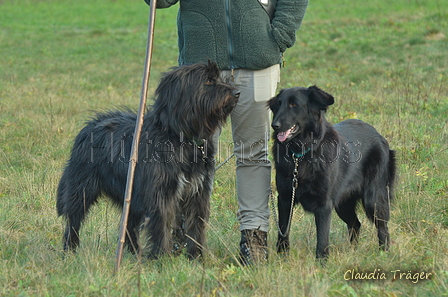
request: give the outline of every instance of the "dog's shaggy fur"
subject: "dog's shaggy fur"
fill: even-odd
[[[355,212],[358,200],[361,200],[368,218],[373,221],[378,231],[379,244],[384,249],[388,248],[390,240],[387,224],[389,219],[390,201],[392,195],[395,176],[395,162],[394,151],[390,150],[387,141],[371,126],[359,120],[347,120],[331,127],[324,116],[328,106],[334,103],[334,97],[314,86],[309,88],[298,87],[283,90],[268,103],[275,116],[272,122],[274,140],[273,151],[276,169],[276,181],[278,193],[279,231],[277,246],[279,252],[289,250],[288,225],[290,216],[293,186],[293,173],[295,166],[295,159],[298,164],[297,173],[298,185],[294,199],[295,204],[300,203],[305,210],[314,213],[317,232],[317,243],[316,254],[317,258],[325,258],[328,254],[331,213],[334,207],[339,216],[347,225],[351,241],[356,242],[361,225]]]
[[[136,166],[127,232],[126,244],[132,253],[139,249],[137,241],[140,227],[147,217],[150,221],[145,224],[152,244],[149,257],[156,257],[161,253],[171,253],[174,248],[186,245],[188,255],[193,258],[200,255],[205,244],[205,226],[209,216],[209,202],[214,174],[213,154],[215,149],[212,140],[214,133],[224,122],[238,100],[239,92],[221,79],[217,64],[210,62],[206,64],[195,64],[176,68],[164,75],[156,91],[155,103],[145,116],[139,148],[139,158]],[[75,250],[79,243],[79,231],[83,220],[91,207],[101,195],[108,196],[117,206],[122,206],[124,197],[132,138],[136,121],[136,114],[127,110],[121,110],[98,114],[84,127],[76,138],[70,157],[59,184],[57,196],[57,208],[58,214],[65,217],[67,222],[64,238],[64,250]]]

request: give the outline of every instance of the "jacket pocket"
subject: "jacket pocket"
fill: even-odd
[[[273,36],[272,29],[269,18],[266,13],[260,6],[258,9],[253,9],[248,11],[242,15],[241,25],[239,27],[240,34],[238,34],[241,39],[238,43],[242,46],[242,50],[245,58],[245,64],[252,68],[259,69],[265,68],[280,62],[281,56],[281,51]]]

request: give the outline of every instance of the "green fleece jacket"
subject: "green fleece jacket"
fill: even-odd
[[[178,14],[178,31],[179,65],[203,62],[209,59],[217,62],[221,69],[236,69],[240,68],[253,69],[263,69],[281,62],[283,52],[294,44],[296,37],[296,32],[302,23],[309,0],[268,0],[273,2],[276,8],[274,17],[271,21],[268,15],[261,5],[257,0],[157,0],[157,8],[166,8],[180,2],[180,6]],[[145,0],[148,4],[151,0]]]

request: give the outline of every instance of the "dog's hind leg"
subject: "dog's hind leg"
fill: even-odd
[[[63,215],[67,221],[63,242],[64,242],[64,250],[66,251],[70,250],[75,251],[79,243],[79,232],[82,223],[90,208],[97,200],[99,193],[99,189],[93,185],[95,184],[91,179],[84,183],[77,184],[70,182],[76,179],[74,178],[68,178],[65,173],[60,182],[58,189],[57,206],[59,215]]]
[[[75,217],[68,217],[63,240],[63,247],[64,251],[75,251],[77,247],[79,244],[79,233],[81,222],[81,220],[79,220]]]
[[[363,201],[364,208],[366,212],[367,217],[374,223],[377,230],[379,242],[380,247],[387,252],[390,244],[390,238],[388,228],[388,223],[390,214],[389,197],[388,190],[386,186],[385,186],[376,189],[375,184],[372,184],[367,187]]]
[[[350,198],[338,205],[335,209],[338,215],[347,225],[349,235],[351,243],[357,243],[361,224],[356,214],[356,206],[357,202],[356,198]]]

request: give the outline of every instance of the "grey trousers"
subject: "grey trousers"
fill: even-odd
[[[241,91],[239,101],[231,115],[231,122],[234,150],[236,161],[236,184],[239,208],[237,215],[240,225],[240,230],[251,229],[257,229],[267,232],[269,227],[269,202],[271,178],[271,165],[268,159],[271,115],[266,102],[275,95],[280,78],[280,65],[275,65],[262,70],[234,69],[232,84]],[[226,77],[232,76],[231,70],[223,70],[222,75]]]

